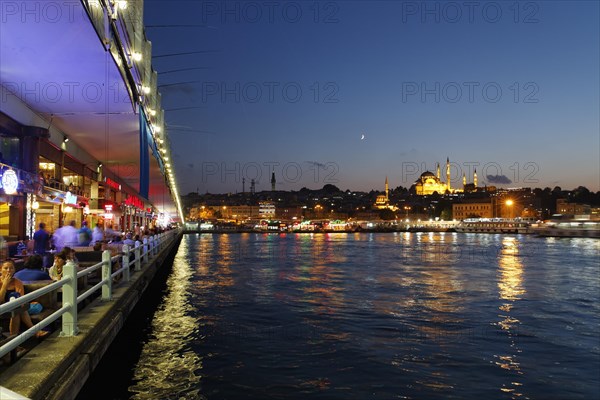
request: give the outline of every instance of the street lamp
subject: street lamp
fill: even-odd
[[[323,209],[323,207],[321,205],[317,204],[314,209],[316,214],[317,218],[320,218],[321,213]]]
[[[506,205],[509,209],[509,218],[512,218],[512,207],[514,203],[513,200],[509,199],[505,202]]]

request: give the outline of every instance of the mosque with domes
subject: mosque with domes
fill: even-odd
[[[440,166],[438,162],[437,167],[436,175],[429,171],[422,173],[415,183],[415,190],[416,194],[422,196],[431,195],[435,193],[441,194],[454,193],[463,193],[468,186],[476,191],[477,185],[477,174],[475,169],[473,179],[473,184],[467,185],[466,176],[463,172],[463,188],[452,188],[451,183],[450,163],[449,158],[447,158],[446,169],[446,182],[441,181]]]

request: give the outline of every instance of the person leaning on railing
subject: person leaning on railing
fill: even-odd
[[[1,283],[0,290],[0,304],[22,296],[25,294],[23,283],[19,279],[14,278],[15,268],[14,261],[8,260],[3,262],[0,271],[0,279]],[[28,311],[29,306],[27,305],[13,311],[9,328],[11,336],[19,334],[21,322],[28,328],[34,327]],[[35,336],[39,338],[46,336],[49,333],[45,331],[38,331]]]

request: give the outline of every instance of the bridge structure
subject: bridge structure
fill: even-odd
[[[50,232],[71,221],[110,225],[121,231],[183,222],[183,214],[173,168],[169,137],[157,85],[157,73],[151,66],[152,45],[146,38],[143,22],[143,0],[127,1],[101,0],[74,0],[57,2],[40,1],[2,2],[0,13],[0,168],[0,235],[7,240],[29,239],[40,222],[45,222]]]

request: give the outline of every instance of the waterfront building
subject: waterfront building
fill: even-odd
[[[260,218],[260,206],[243,205],[226,206],[221,212],[223,219],[241,220],[252,219],[256,219]]]
[[[286,207],[277,207],[276,212],[276,218],[280,220],[287,221],[302,221],[303,217],[303,211],[302,207],[294,206],[288,206]]]
[[[452,204],[452,219],[461,220],[468,218],[494,218],[494,207],[491,199],[473,199],[471,200],[464,200],[460,203],[456,203]]]
[[[259,218],[268,219],[274,219],[276,214],[276,208],[275,203],[268,201],[262,201],[264,202],[259,202]]]
[[[84,219],[92,225],[98,222],[123,230],[181,221],[183,216],[170,159],[168,133],[165,128],[160,96],[157,90],[157,73],[151,67],[151,44],[145,38],[143,22],[143,1],[129,2],[81,2],[57,4],[65,17],[50,21],[38,21],[36,16],[18,12],[5,16],[0,28],[3,48],[0,66],[0,164],[3,185],[0,191],[0,234],[9,240],[28,239],[40,222],[45,222],[50,232],[73,219],[79,226]],[[15,7],[25,7],[25,3],[15,3]]]
[[[564,199],[556,199],[556,211],[558,214],[569,215],[592,215],[592,209],[590,205],[583,204],[577,203],[571,203]]]

